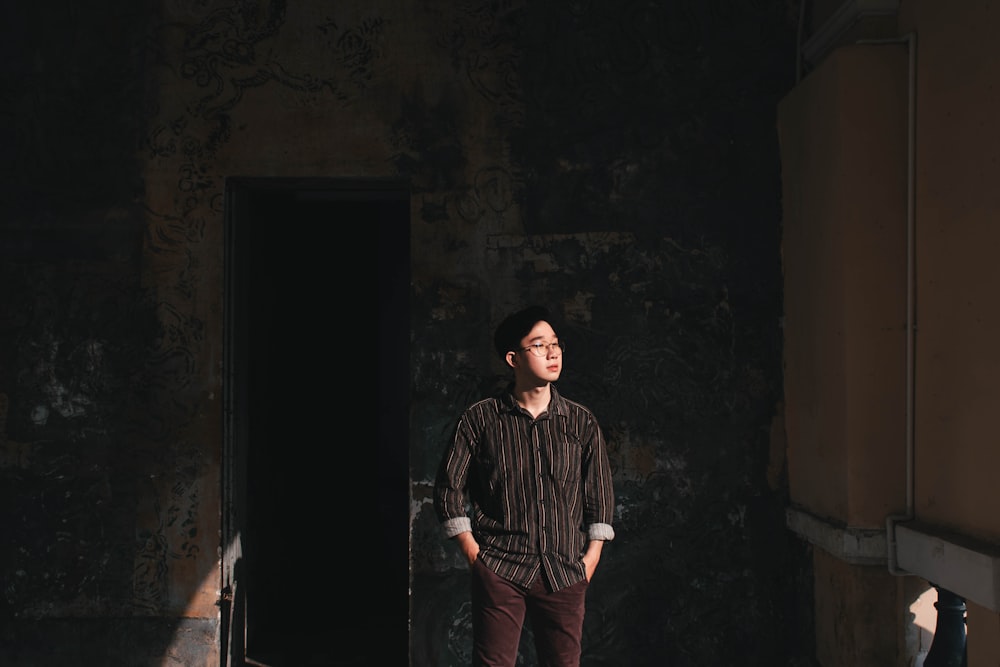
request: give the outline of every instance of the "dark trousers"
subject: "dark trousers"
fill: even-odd
[[[556,592],[549,592],[541,574],[527,591],[498,576],[478,560],[471,570],[473,643],[473,667],[515,667],[523,624],[527,613],[534,637],[539,667],[579,667],[586,592],[589,583],[585,580]]]

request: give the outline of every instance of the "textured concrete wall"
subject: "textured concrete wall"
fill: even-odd
[[[793,79],[795,17],[788,4],[690,1],[658,4],[498,3],[162,3],[154,12],[127,2],[90,16],[74,3],[5,8],[3,130],[9,161],[5,178],[0,295],[0,395],[4,395],[0,465],[3,523],[17,548],[2,551],[6,624],[2,656],[60,665],[71,650],[113,662],[123,652],[120,618],[148,620],[136,663],[214,664],[217,638],[223,433],[224,193],[226,178],[236,176],[403,177],[412,185],[412,292],[411,297],[412,665],[462,665],[469,648],[464,567],[431,518],[427,497],[432,470],[457,411],[501,381],[489,350],[489,332],[501,315],[528,300],[546,302],[564,318],[569,351],[561,391],[593,408],[607,429],[619,499],[618,536],[592,586],[585,644],[587,665],[785,664],[812,651],[803,548],[784,528],[781,447],[772,460],[771,425],[781,397],[780,341],[779,176],[774,107]],[[332,554],[314,557],[295,585],[305,586],[318,568],[349,577],[352,563],[372,559],[371,545],[351,542],[349,527]],[[370,263],[378,251],[361,229],[310,240]],[[334,271],[334,293],[361,291],[366,274],[349,267]],[[316,519],[364,520],[364,511],[330,507]],[[382,629],[381,636],[350,636],[376,653],[398,628]],[[336,415],[315,415],[317,434],[337,426]],[[364,374],[363,357],[352,356],[342,377]],[[331,483],[348,482],[356,471],[331,471]],[[317,313],[330,309],[325,290],[317,296]]]

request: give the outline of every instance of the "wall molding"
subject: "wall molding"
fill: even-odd
[[[984,541],[916,520],[895,524],[896,561],[900,570],[905,574],[921,577],[930,583],[995,612],[1000,611],[1000,545]],[[795,534],[839,559],[855,565],[888,565],[886,530],[851,527],[816,516],[800,508],[790,507],[786,509],[786,525]]]
[[[995,612],[1000,611],[1000,546],[953,532],[914,520],[909,522],[896,524],[895,533],[898,565],[901,569],[922,577],[931,583]]]
[[[886,534],[884,529],[871,529],[846,526],[816,516],[798,508],[786,508],[786,524],[790,530],[812,544],[819,547],[841,560],[858,565],[885,565],[887,561],[887,551]]]
[[[852,27],[868,18],[897,15],[900,0],[846,0],[815,31],[802,46],[802,56],[813,67],[833,49],[839,45],[843,37]]]

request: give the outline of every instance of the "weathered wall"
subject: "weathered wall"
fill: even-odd
[[[491,328],[506,311],[531,299],[547,303],[566,320],[567,368],[559,389],[594,409],[608,432],[619,497],[618,534],[591,589],[585,652],[587,665],[788,664],[811,653],[809,605],[802,602],[803,547],[784,529],[780,452],[771,460],[770,425],[780,402],[780,217],[775,105],[793,78],[795,15],[785,2],[685,2],[655,4],[479,3],[162,3],[154,13],[128,2],[91,16],[74,3],[4,9],[4,147],[0,351],[2,521],[16,548],[3,549],[3,658],[59,665],[70,652],[96,663],[213,665],[217,627],[223,354],[223,191],[228,176],[403,176],[412,186],[412,664],[461,665],[468,650],[465,573],[454,548],[441,539],[426,500],[433,468],[458,410],[500,382],[489,346]],[[354,558],[371,558],[370,546],[346,540]]]

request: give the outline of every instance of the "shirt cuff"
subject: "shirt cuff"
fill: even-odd
[[[472,530],[471,520],[467,517],[456,517],[445,521],[442,523],[442,527],[447,538],[451,538],[463,532],[468,532]]]
[[[613,528],[610,524],[602,523],[593,523],[588,528],[588,539],[592,541],[597,540],[610,541],[614,539],[615,535]]]

